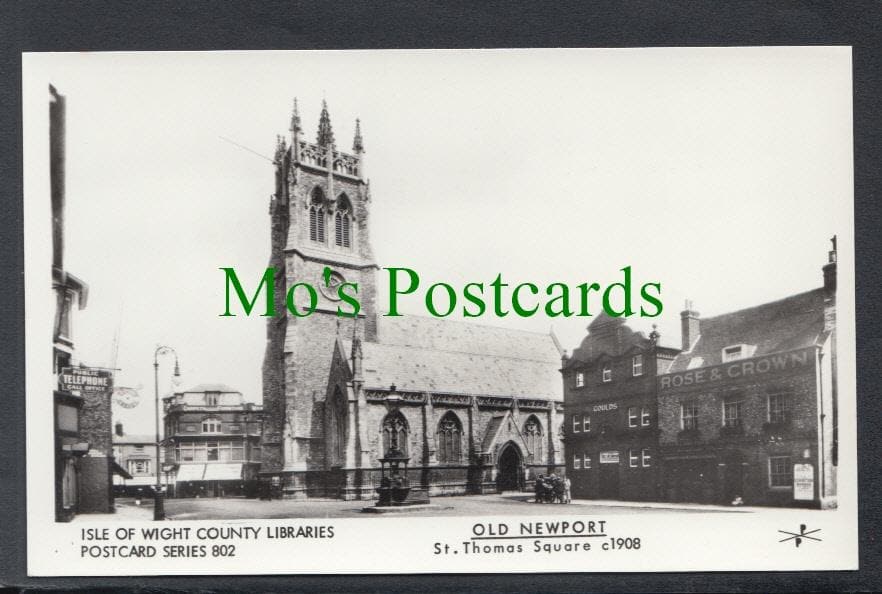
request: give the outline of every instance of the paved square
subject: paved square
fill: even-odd
[[[506,493],[493,495],[438,497],[432,498],[431,503],[439,507],[396,514],[395,517],[431,516],[548,515],[598,514],[685,513],[709,512],[724,513],[747,512],[743,509],[704,506],[674,505],[659,507],[631,502],[603,502],[575,501],[570,504],[535,504],[532,495],[525,493]],[[375,504],[371,501],[310,500],[263,500],[235,498],[231,499],[200,498],[196,499],[169,499],[165,504],[167,519],[173,520],[314,518],[342,518],[377,517],[377,515],[364,513],[363,508]],[[118,501],[118,506],[127,505]]]

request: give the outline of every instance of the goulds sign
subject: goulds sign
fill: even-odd
[[[660,390],[710,383],[725,380],[732,380],[775,372],[782,372],[809,366],[814,360],[813,356],[814,346],[794,351],[773,354],[762,357],[748,359],[660,376],[658,380]]]
[[[65,391],[76,392],[108,392],[112,390],[113,384],[113,376],[111,371],[103,369],[86,368],[76,367],[63,367],[59,380],[61,389]]]

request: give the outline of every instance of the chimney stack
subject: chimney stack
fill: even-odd
[[[836,235],[831,238],[832,249],[828,253],[828,263],[823,266],[824,286],[824,327],[825,331],[830,331],[836,328],[836,291],[837,283],[836,279],[837,271],[837,256]]]
[[[123,429],[123,425],[120,421],[115,424],[115,434],[121,438],[124,434]]]
[[[681,313],[681,332],[682,342],[681,347],[683,351],[690,351],[700,333],[700,327],[699,312],[694,310],[692,301],[686,299],[685,308]]]
[[[828,253],[828,263],[823,266],[824,287],[825,291],[830,294],[835,293],[836,289],[837,253],[837,239],[835,235],[831,239],[832,248]]]

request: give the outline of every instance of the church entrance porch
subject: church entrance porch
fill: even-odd
[[[508,443],[503,448],[499,456],[498,462],[497,481],[497,491],[501,493],[505,491],[521,490],[524,484],[523,459],[519,449],[514,443]]]

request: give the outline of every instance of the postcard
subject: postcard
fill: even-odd
[[[858,560],[851,48],[817,46],[591,49],[24,53],[23,58],[28,567],[32,576],[114,576],[222,574],[769,571],[856,569]]]

